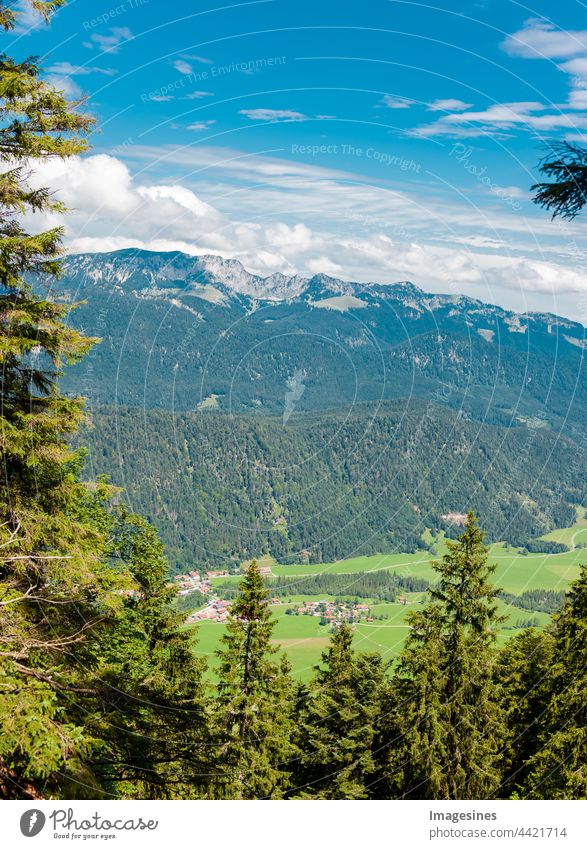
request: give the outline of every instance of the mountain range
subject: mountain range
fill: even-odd
[[[129,503],[159,526],[174,569],[194,564],[232,564],[264,552],[285,563],[302,558],[317,561],[388,550],[412,550],[421,544],[423,530],[453,532],[463,513],[474,506],[491,538],[525,546],[550,529],[572,522],[576,505],[585,502],[587,387],[584,363],[586,339],[583,325],[547,313],[519,314],[460,295],[426,293],[408,281],[389,284],[348,282],[320,274],[310,277],[249,274],[238,261],[217,257],[127,250],[70,256],[51,296],[77,305],[70,322],[102,340],[85,360],[66,371],[62,388],[86,396],[95,426],[81,437],[90,447],[90,474],[106,473],[125,488]]]
[[[112,253],[74,255],[67,259],[58,297],[87,302],[72,313],[72,321],[103,340],[88,360],[70,371],[64,386],[80,386],[93,403],[116,403],[184,411],[207,407],[233,413],[283,414],[291,381],[300,383],[295,408],[298,412],[335,409],[361,402],[415,398],[458,409],[464,417],[509,426],[531,423],[550,427],[582,440],[587,409],[587,387],[584,364],[586,337],[583,325],[550,314],[534,313],[519,314],[460,295],[429,295],[408,281],[390,285],[347,282],[321,274],[308,278],[276,274],[264,278],[248,273],[238,261],[212,256],[191,257],[184,254],[123,250]]]

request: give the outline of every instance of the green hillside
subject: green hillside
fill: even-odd
[[[336,413],[293,416],[285,425],[281,418],[230,416],[210,411],[180,414],[131,408],[97,408],[92,411],[94,427],[81,437],[89,443],[88,475],[110,474],[114,482],[124,487],[131,507],[149,517],[161,531],[173,568],[211,565],[237,568],[241,561],[267,553],[280,563],[318,563],[380,552],[414,552],[421,548],[424,529],[458,531],[458,515],[475,508],[491,541],[504,540],[520,546],[545,533],[570,524],[575,519],[575,505],[585,497],[584,454],[575,443],[544,430],[519,427],[504,429],[467,420],[454,411],[414,401],[360,406]]]

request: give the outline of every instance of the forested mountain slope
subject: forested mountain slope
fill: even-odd
[[[587,385],[584,364],[585,329],[579,324],[549,314],[518,314],[462,296],[428,294],[409,283],[387,285],[350,283],[321,275],[308,279],[275,275],[265,279],[247,273],[240,263],[215,257],[190,257],[184,254],[127,250],[106,254],[88,254],[67,258],[65,278],[54,291],[69,301],[87,301],[71,314],[73,323],[104,339],[89,359],[69,370],[63,387],[84,392],[95,404],[117,403],[165,409],[192,410],[204,402],[233,413],[282,414],[290,381],[298,382],[296,411],[328,410],[372,400],[415,397],[457,409],[473,419],[505,425],[531,422],[565,432],[582,441],[587,413]]]
[[[282,418],[227,415],[209,410],[187,413],[106,407],[93,409],[94,428],[82,435],[82,442],[90,444],[89,473],[107,472],[125,488],[129,502],[158,525],[174,568],[197,563],[224,566],[267,552],[282,562],[328,560],[381,551],[412,550],[421,546],[422,530],[452,528],[452,514],[475,508],[491,538],[522,544],[543,532],[573,522],[573,505],[585,498],[585,454],[577,445],[544,429],[520,427],[507,429],[465,420],[455,411],[414,402],[409,405],[387,402],[376,409],[371,403],[336,413],[293,416],[285,425]]]

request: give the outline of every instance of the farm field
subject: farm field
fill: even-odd
[[[493,581],[506,591],[516,594],[536,588],[563,589],[578,573],[579,564],[587,560],[587,550],[581,548],[558,554],[519,554],[517,550],[498,543],[490,547],[489,558],[497,566]],[[330,563],[281,565],[273,564],[271,568],[273,577],[287,577],[308,576],[327,573],[334,574],[347,574],[388,570],[405,577],[412,576],[432,580],[434,573],[430,563],[444,552],[444,545],[440,541],[437,556],[425,550],[416,553],[382,554],[353,558]],[[213,579],[213,584],[232,582],[239,583],[239,575],[229,578]],[[587,542],[587,525],[578,528],[578,534],[584,534]],[[572,529],[564,529],[556,533],[570,532]]]
[[[292,665],[292,673],[301,680],[308,680],[312,675],[313,668],[320,660],[321,654],[327,646],[330,635],[329,625],[320,625],[319,617],[302,615],[298,616],[287,615],[286,610],[291,606],[307,600],[316,600],[317,596],[291,596],[292,602],[286,601],[271,608],[276,621],[273,640],[287,655]],[[363,622],[356,624],[355,647],[362,651],[378,651],[387,659],[391,660],[398,656],[408,632],[408,627],[405,620],[408,611],[417,609],[424,597],[423,593],[407,594],[409,604],[393,603],[370,604],[370,609],[375,621],[371,623]],[[218,662],[215,652],[221,645],[221,636],[224,631],[224,625],[213,622],[201,622],[194,628],[198,642],[195,649],[197,654],[206,658],[212,678]],[[549,614],[513,607],[498,600],[499,613],[507,617],[498,636],[498,643],[502,644],[515,633],[514,627],[516,623],[534,620],[534,624],[544,627],[550,620]],[[319,597],[325,600],[333,597],[325,595]]]
[[[528,554],[498,542],[490,547],[490,561],[496,564],[493,582],[503,591],[518,595],[530,590],[541,589],[562,591],[577,576],[580,563],[587,561],[587,550],[579,547],[560,554]],[[332,563],[279,565],[266,555],[259,562],[265,566],[271,566],[272,577],[303,577],[329,573],[349,575],[348,596],[353,594],[352,575],[373,572],[386,571],[404,577],[415,577],[433,581],[436,575],[430,564],[446,550],[444,538],[425,539],[426,543],[435,542],[436,554],[424,549],[418,552],[362,556]],[[274,641],[287,655],[292,665],[293,674],[301,680],[308,680],[329,642],[330,626],[320,624],[320,617],[287,615],[286,610],[312,600],[332,600],[333,596],[325,593],[319,596],[295,595],[295,590],[272,607],[275,620]],[[362,651],[378,651],[391,661],[399,655],[408,631],[406,616],[408,611],[417,609],[425,597],[425,593],[406,593],[407,605],[396,602],[368,602],[373,622],[359,622],[355,630],[355,647]],[[543,628],[549,624],[550,614],[515,607],[498,599],[499,613],[506,617],[497,636],[501,645],[519,629],[531,623]],[[224,625],[213,622],[201,622],[197,627],[196,653],[207,658],[211,677],[217,664],[216,651],[220,646]],[[572,546],[587,542],[587,521],[583,511],[578,512],[577,522],[571,527],[554,531],[543,538]],[[213,585],[239,582],[239,576],[214,580]]]

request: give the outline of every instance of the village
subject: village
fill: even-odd
[[[216,578],[228,577],[230,573],[226,570],[210,570],[204,573],[192,570],[174,577],[174,585],[178,590],[178,596],[188,596],[196,591],[208,597],[207,603],[187,616],[186,623],[205,621],[224,623],[228,620],[231,605],[229,601],[212,596],[212,580]],[[285,610],[286,615],[298,615],[318,617],[321,625],[330,625],[334,628],[344,621],[354,624],[361,622],[373,623],[374,619],[368,604],[357,601],[329,600],[322,599],[317,601],[307,600],[290,606]],[[278,596],[270,599],[271,606],[285,604]],[[264,567],[263,572],[271,574],[270,567]],[[400,597],[400,603],[406,604],[406,597]]]
[[[205,573],[205,577],[200,573],[196,571],[190,571],[186,573],[176,575],[174,578],[174,586],[178,588],[178,596],[185,596],[196,591],[206,594],[210,593],[212,588],[211,579],[228,576],[229,572],[225,570],[217,570],[215,571],[209,571]]]
[[[322,600],[320,601],[305,601],[297,607],[289,608],[285,613],[291,615],[303,615],[320,617],[322,624],[335,624],[344,621],[354,623],[362,621],[373,622],[368,604]]]
[[[213,599],[203,608],[194,612],[187,617],[186,622],[191,623],[202,621],[210,621],[220,623],[226,623],[230,610],[230,602],[219,599]]]

